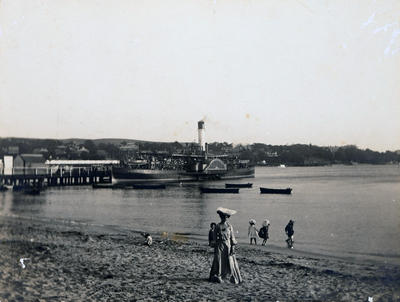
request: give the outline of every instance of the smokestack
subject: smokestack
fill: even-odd
[[[205,130],[204,121],[199,121],[198,124],[198,142],[200,147],[202,151],[205,151]]]

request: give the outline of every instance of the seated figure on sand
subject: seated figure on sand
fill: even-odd
[[[149,246],[153,245],[152,244],[152,238],[150,234],[148,233],[142,233],[142,235],[145,239],[145,244]]]
[[[242,281],[237,261],[235,255],[235,251],[234,246],[237,244],[232,225],[226,220],[237,211],[219,207],[216,212],[220,215],[221,222],[216,225],[215,232],[216,244],[214,250],[214,257],[210,275],[209,281],[214,282],[222,283],[224,279],[236,284],[241,283]]]

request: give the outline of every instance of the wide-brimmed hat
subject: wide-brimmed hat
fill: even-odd
[[[238,211],[230,209],[221,207],[219,207],[218,209],[217,207],[217,211],[218,215],[219,213],[229,216],[233,215]]]
[[[268,221],[267,219],[263,221],[262,225],[265,226],[269,225],[270,224],[269,219]]]
[[[252,224],[256,224],[256,220],[254,219],[250,219],[249,223]]]

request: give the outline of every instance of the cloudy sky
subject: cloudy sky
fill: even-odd
[[[394,1],[249,0],[125,0],[0,0],[0,136],[55,138],[100,138],[111,137],[163,141],[194,141],[197,136],[197,120],[205,119],[207,141],[279,144],[305,143],[339,146],[349,144],[380,151],[400,149],[400,1]]]

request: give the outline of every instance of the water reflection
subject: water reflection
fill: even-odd
[[[9,199],[10,199],[9,194],[9,192],[1,192],[0,195],[0,212],[3,213],[9,213],[9,208],[11,203]]]
[[[124,190],[123,194],[124,204],[129,203],[132,208],[132,217],[135,221],[133,225],[140,221],[144,227],[154,230],[159,230],[171,233],[191,233],[195,230],[203,226],[204,217],[207,213],[204,202],[202,201],[199,190],[196,186],[169,186],[164,190]]]
[[[46,202],[46,197],[44,196],[45,192],[41,193],[43,195],[31,195],[25,194],[21,192],[14,192],[10,190],[1,194],[0,195],[0,209],[2,213],[7,215],[12,214],[17,215],[26,214],[30,214],[39,215],[43,213]]]

